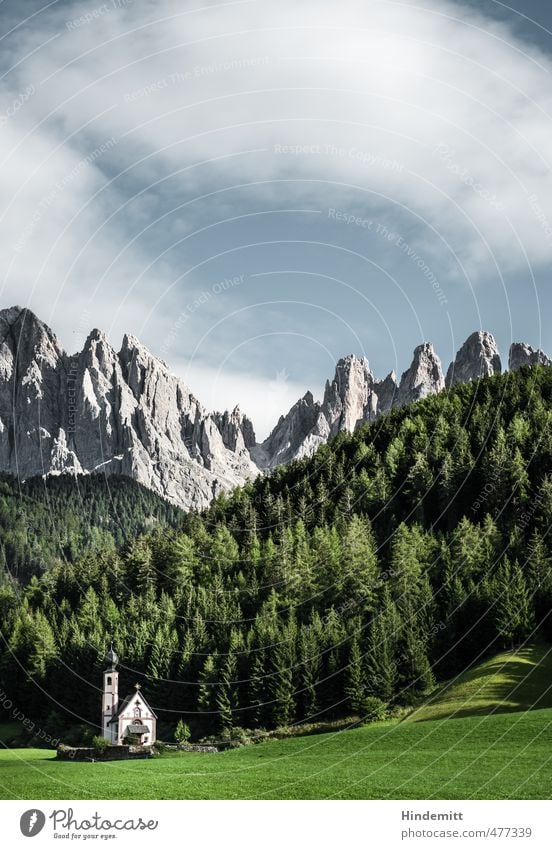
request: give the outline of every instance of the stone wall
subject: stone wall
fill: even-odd
[[[100,752],[96,751],[93,747],[71,747],[61,744],[57,750],[57,759],[67,761],[101,761],[122,760],[138,758],[149,758],[153,756],[150,748],[131,747],[127,745],[113,746],[108,746],[104,751]]]

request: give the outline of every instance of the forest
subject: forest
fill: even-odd
[[[552,515],[552,368],[538,366],[473,382],[390,413],[352,434],[342,434],[310,458],[283,467],[216,501],[206,512],[184,514],[121,479],[114,490],[125,527],[119,530],[113,507],[103,501],[98,483],[89,483],[92,508],[84,513],[62,482],[54,511],[47,504],[19,521],[20,499],[15,483],[4,480],[0,494],[3,575],[0,591],[0,688],[24,714],[47,724],[68,727],[80,723],[98,733],[103,660],[111,639],[121,659],[121,694],[138,680],[159,718],[160,737],[168,738],[180,718],[190,725],[194,738],[231,732],[235,728],[266,729],[354,716],[374,720],[397,707],[412,704],[436,685],[491,652],[520,645],[528,638],[552,639],[550,616],[552,593],[550,526]],[[23,489],[23,500],[36,497],[35,484]],[[63,552],[55,547],[59,537],[67,541]],[[31,534],[21,523],[37,521]]]
[[[32,576],[39,575],[57,563],[68,562],[74,563],[83,554],[106,548],[120,547],[127,539],[145,532],[158,525],[175,525],[182,520],[182,511],[131,479],[118,476],[107,477],[101,474],[72,476],[66,475],[32,478],[23,482],[3,473],[0,477],[0,573],[6,573],[19,584],[26,584]]]

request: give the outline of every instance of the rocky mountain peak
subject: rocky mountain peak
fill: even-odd
[[[229,422],[239,424],[240,436],[235,451],[226,446],[213,418],[198,403],[185,385],[129,333],[125,337],[118,355],[102,332],[96,329],[90,333],[81,352],[69,358],[50,329],[27,309],[11,308],[0,313],[0,469],[24,477],[48,473],[89,473],[97,470],[129,476],[184,507],[205,508],[216,494],[240,484],[258,472],[251,460],[245,444],[255,442],[251,423],[239,411],[229,415]]]
[[[396,407],[421,399],[445,389],[441,362],[430,342],[416,347],[411,366],[403,373],[399,384],[393,371],[382,380],[375,380],[366,358],[350,355],[337,361],[333,379],[326,382],[322,404],[308,390],[278,422],[263,444],[257,444],[253,424],[237,405],[231,411],[208,413],[181,379],[176,376],[135,337],[127,333],[118,354],[100,330],[92,329],[81,352],[70,357],[64,352],[54,333],[28,309],[15,307],[0,311],[0,470],[24,477],[41,474],[86,474],[101,469],[103,473],[127,475],[183,507],[202,509],[220,492],[234,488],[259,473],[312,454],[341,431],[350,432]],[[480,331],[467,338],[447,372],[447,386],[489,375],[501,370],[500,358],[493,335]],[[512,344],[508,363],[511,369],[537,364],[552,365],[551,359],[541,351],[523,343]]]
[[[552,364],[552,360],[540,349],[535,349],[524,343],[518,343],[511,344],[509,355],[509,370],[514,371],[524,366],[530,366],[538,364],[548,366]]]
[[[477,331],[470,335],[458,352],[455,359],[449,366],[446,379],[446,387],[449,388],[459,383],[464,383],[502,372],[502,367],[499,352],[493,335],[486,331]]]
[[[241,412],[240,407],[237,405],[232,412],[225,411],[223,414],[217,412],[213,414],[214,420],[222,436],[223,442],[226,447],[234,452],[252,448],[256,443],[256,439],[253,425],[249,418]]]
[[[278,465],[306,456],[310,456],[317,447],[327,441],[330,435],[330,430],[326,419],[321,410],[320,404],[315,402],[311,392],[307,391],[304,396],[296,402],[285,416],[281,416],[276,426],[264,442],[252,449],[251,456],[260,469],[271,469]]]
[[[409,369],[403,373],[397,393],[395,405],[399,406],[419,400],[443,390],[445,385],[441,362],[434,349],[432,344],[426,342],[415,348],[412,363]]]
[[[57,338],[47,325],[43,322],[29,309],[16,306],[0,311],[0,344],[5,343],[14,352],[25,353],[25,359],[32,359],[54,366],[64,352]]]
[[[395,403],[398,390],[395,371],[391,371],[384,380],[375,382],[374,386],[374,390],[377,396],[378,401],[377,408],[378,414],[382,414],[391,410]]]
[[[339,360],[337,364],[333,381],[327,382],[322,406],[322,410],[328,422],[332,436],[341,431],[353,432],[360,423],[375,418],[377,410],[377,398],[373,392],[374,380],[367,359],[350,355]]]

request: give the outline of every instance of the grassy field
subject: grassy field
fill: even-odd
[[[101,763],[55,762],[55,752],[35,749],[0,750],[0,796],[5,799],[153,798],[158,799],[319,799],[331,798],[364,799],[487,799],[521,798],[546,800],[552,796],[552,712],[550,692],[552,667],[549,648],[533,647],[523,651],[496,656],[437,691],[426,705],[401,722],[386,722],[339,732],[275,741],[217,754],[178,753],[154,760]]]
[[[500,713],[531,710],[537,708],[552,708],[552,647],[547,645],[532,645],[515,652],[506,652],[495,656],[476,666],[439,688],[423,706],[410,715],[407,721],[418,721],[484,715],[494,712]]]
[[[55,761],[53,752],[20,749],[0,751],[0,795],[4,798],[62,799],[113,798],[201,799],[274,798],[355,798],[372,799],[427,798],[450,799],[475,798],[549,798],[552,793],[552,709],[480,717],[395,724],[388,723],[331,734],[277,741],[217,754],[182,753],[148,761],[75,764]]]

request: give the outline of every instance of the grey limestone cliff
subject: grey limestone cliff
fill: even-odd
[[[552,364],[552,360],[540,349],[535,349],[524,343],[512,343],[509,353],[509,370],[514,371],[524,366],[532,366],[538,364],[548,366]]]
[[[22,477],[65,472],[82,473],[98,471],[128,475],[183,507],[205,508],[216,494],[240,484],[258,472],[247,451],[242,431],[234,440],[230,434],[236,415],[229,414],[221,421],[207,413],[185,385],[132,336],[125,336],[120,353],[116,353],[100,330],[91,331],[81,352],[71,356],[65,353],[51,330],[27,309],[13,308],[0,312],[0,469]],[[243,433],[251,440],[249,428],[242,420]]]
[[[459,383],[466,383],[472,380],[489,376],[502,371],[501,360],[494,337],[486,331],[477,331],[470,335],[458,352],[454,361],[450,364],[446,378],[446,387],[449,388]]]
[[[63,473],[82,474],[98,472],[127,475],[184,508],[204,508],[216,495],[276,466],[309,456],[342,431],[349,433],[395,408],[423,399],[453,385],[501,372],[500,356],[492,334],[481,331],[472,334],[459,350],[444,379],[440,360],[430,342],[416,347],[411,366],[403,374],[398,385],[394,371],[382,380],[375,380],[366,359],[351,355],[338,360],[332,381],[327,380],[322,403],[307,391],[278,422],[266,440],[257,445],[252,422],[238,408],[221,413],[208,413],[181,379],[171,373],[166,363],[152,355],[135,337],[126,334],[117,353],[100,330],[91,331],[81,352],[68,356],[51,330],[29,310],[15,307],[0,311],[0,470],[22,477]],[[508,363],[512,371],[526,365],[552,365],[548,355],[523,343],[512,344]]]

